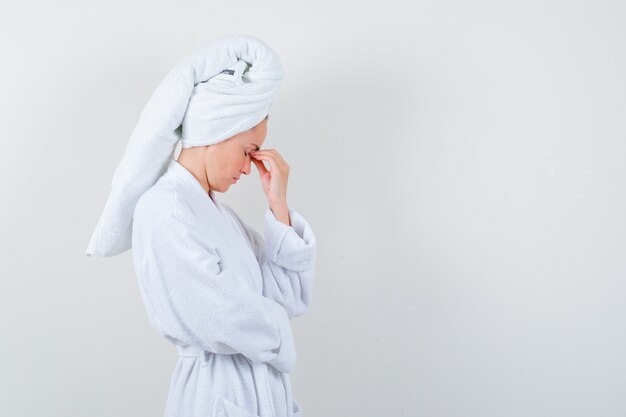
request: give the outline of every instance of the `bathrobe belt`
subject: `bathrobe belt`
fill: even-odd
[[[211,352],[207,351],[206,351],[201,348],[197,346],[192,345],[184,346],[180,345],[176,345],[176,348],[180,356],[191,357],[199,356],[203,356]]]
[[[214,354],[213,352],[204,350],[200,347],[193,345],[184,346],[180,345],[176,345],[176,348],[180,357],[199,357],[201,360],[203,366],[205,366],[210,356]],[[244,357],[240,353],[239,356]]]

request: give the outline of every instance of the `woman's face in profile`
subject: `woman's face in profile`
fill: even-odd
[[[249,175],[251,168],[251,159],[250,152],[261,148],[266,137],[267,130],[268,116],[264,120],[251,129],[240,133],[224,141],[214,145],[208,146],[205,153],[205,168],[210,188],[215,191],[224,192],[230,188],[242,174]]]

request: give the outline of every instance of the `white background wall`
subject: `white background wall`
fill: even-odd
[[[273,107],[265,148],[277,148],[292,168],[287,201],[310,221],[318,240],[318,273],[311,310],[293,322],[299,359],[291,379],[305,416],[495,416],[626,416],[625,190],[626,82],[626,6],[620,1],[477,1],[357,2],[41,1],[5,0],[0,5],[0,105],[3,157],[0,166],[0,416],[161,416],[177,352],[150,327],[140,297],[129,251],[114,258],[87,257],[83,253],[108,195],[113,174],[140,113],[154,88],[180,59],[208,39],[227,34],[252,34],[266,41],[281,57],[287,74]],[[262,231],[264,196],[255,170],[221,198]]]

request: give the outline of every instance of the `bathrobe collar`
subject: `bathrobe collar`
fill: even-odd
[[[224,210],[222,206],[218,200],[216,195],[212,189],[207,193],[192,173],[175,159],[172,159],[169,163],[166,173],[168,176],[184,185],[195,195],[202,199],[206,200],[223,214]]]

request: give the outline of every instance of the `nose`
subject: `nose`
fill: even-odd
[[[251,160],[251,156],[249,155],[247,155],[244,161],[243,167],[241,171],[243,174],[248,175],[249,175],[250,171]]]

